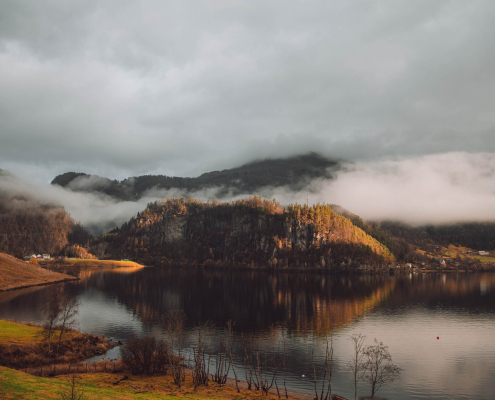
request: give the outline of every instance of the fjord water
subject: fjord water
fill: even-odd
[[[210,321],[217,327],[216,336],[229,320],[234,320],[236,363],[240,380],[245,378],[242,372],[243,338],[254,337],[258,346],[268,352],[276,351],[285,340],[288,351],[287,371],[289,388],[310,393],[314,390],[310,377],[313,373],[312,352],[317,369],[321,369],[326,338],[332,336],[334,348],[334,372],[331,392],[353,399],[353,377],[346,367],[352,356],[352,346],[347,339],[353,332],[367,335],[366,344],[372,344],[375,338],[387,345],[395,363],[404,369],[399,380],[380,389],[378,395],[391,399],[495,399],[495,274],[481,273],[447,273],[368,276],[328,275],[313,273],[282,273],[255,271],[144,268],[139,270],[96,270],[84,269],[77,271],[81,281],[63,284],[62,289],[68,295],[78,297],[81,305],[78,320],[80,330],[123,340],[144,334],[165,335],[164,315],[170,310],[183,310],[187,317],[186,349],[194,346],[195,330],[200,323]],[[50,295],[57,285],[0,294],[0,318],[43,323]],[[369,395],[369,385],[362,381],[359,386],[359,395]],[[218,340],[212,340],[212,354]]]

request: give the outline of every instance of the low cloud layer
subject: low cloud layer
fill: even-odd
[[[254,159],[287,156],[315,150],[327,156],[354,161],[379,159],[385,156],[415,156],[450,151],[495,151],[495,79],[495,53],[493,49],[495,2],[442,1],[420,0],[412,2],[383,1],[355,2],[346,0],[305,2],[265,1],[234,2],[230,1],[147,2],[97,1],[76,0],[72,1],[5,0],[0,5],[0,168],[21,172],[48,181],[60,172],[80,171],[118,179],[150,173],[192,177],[208,170],[231,168]]]
[[[22,176],[10,174],[0,175],[0,192],[6,195],[15,196],[21,196],[25,199],[22,204],[29,207],[30,199],[34,200],[37,204],[42,204],[62,206],[76,221],[80,222],[94,234],[100,234],[122,224],[127,221],[138,212],[144,209],[147,203],[155,199],[144,198],[137,202],[118,202],[105,195],[99,195],[86,193],[74,192],[55,185],[51,185]]]
[[[310,204],[320,203],[337,204],[368,221],[398,220],[414,225],[436,224],[447,224],[461,222],[495,222],[495,153],[480,153],[453,152],[436,155],[359,162],[344,165],[333,180],[316,180],[308,183]],[[306,191],[295,193],[282,188],[267,188],[263,195],[270,198],[275,198],[283,204],[298,203],[306,204]]]
[[[413,225],[436,224],[479,221],[495,222],[495,153],[476,153],[455,152],[436,155],[346,164],[333,180],[316,180],[308,183],[310,204],[319,203],[338,204],[367,220],[399,220]],[[93,233],[99,234],[121,224],[145,208],[148,203],[160,198],[191,197],[204,201],[218,198],[219,192],[223,194],[222,200],[232,200],[250,195],[229,196],[224,188],[211,188],[192,193],[179,190],[150,190],[145,197],[136,202],[118,202],[108,196],[75,192],[17,175],[0,175],[0,191],[34,198],[41,203],[62,205],[75,219],[91,229]],[[276,199],[283,204],[306,203],[306,192],[292,192],[285,187],[273,188],[268,187],[254,194]]]
[[[389,219],[402,221],[416,225],[427,224],[443,224],[457,222],[482,221],[495,221],[495,154],[491,153],[470,154],[466,153],[449,153],[445,154],[386,161],[365,162],[351,165],[337,175],[337,179],[332,182],[320,182],[316,199],[338,204],[368,220],[385,220]]]

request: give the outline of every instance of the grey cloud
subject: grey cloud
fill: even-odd
[[[184,175],[235,166],[256,158],[277,157],[315,150],[332,157],[354,160],[396,156],[432,154],[451,151],[494,152],[495,54],[492,47],[495,31],[492,21],[495,10],[495,2],[432,1],[313,2],[190,2],[54,1],[44,2],[20,0],[0,3],[0,167],[27,172],[38,166],[37,175],[47,180],[68,169],[117,178],[148,173]]]
[[[466,222],[495,221],[495,209],[493,205],[495,198],[495,156],[491,153],[482,153],[470,154],[463,151],[445,154],[355,163],[338,173],[335,181],[314,182],[315,192],[312,196],[312,201],[317,202],[337,203],[367,220],[397,220],[416,225]]]

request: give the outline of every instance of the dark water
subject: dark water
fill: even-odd
[[[80,299],[79,329],[121,340],[145,334],[165,335],[164,315],[170,310],[184,309],[188,335],[186,346],[194,346],[195,330],[200,323],[211,321],[219,330],[230,320],[235,322],[236,352],[238,368],[242,365],[242,338],[254,337],[259,347],[270,353],[286,340],[288,351],[288,382],[291,389],[312,393],[313,383],[300,377],[312,375],[312,351],[316,366],[321,369],[326,338],[332,336],[334,348],[333,392],[353,399],[353,380],[346,367],[352,356],[352,347],[347,338],[354,333],[361,333],[367,336],[366,344],[372,344],[374,337],[388,346],[395,363],[404,369],[399,380],[380,389],[378,394],[389,399],[495,399],[495,274],[419,274],[402,276],[332,276],[307,273],[271,273],[258,271],[190,270],[145,268],[140,270],[79,270],[80,282],[63,284],[63,292]],[[0,294],[0,318],[43,323],[50,294],[56,286]],[[360,383],[359,395],[369,395],[369,385]],[[215,339],[211,351],[215,351]]]

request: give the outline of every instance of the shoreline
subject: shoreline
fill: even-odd
[[[392,275],[411,274],[434,273],[494,273],[495,269],[437,269],[413,270],[404,268],[390,269],[387,267],[376,269],[355,269],[337,268],[305,267],[287,267],[281,268],[262,266],[233,266],[211,265],[181,264],[162,264],[160,265],[150,264],[149,267],[156,268],[190,269],[197,270],[217,270],[240,271],[260,271],[286,273],[296,273],[300,272],[309,273],[332,274],[347,275]]]
[[[192,379],[192,370],[185,368],[186,382],[180,389],[172,383],[172,377],[169,370],[166,374],[149,376],[131,374],[124,368],[121,358],[109,360],[100,360],[89,363],[82,356],[97,352],[104,354],[118,343],[99,336],[71,331],[69,341],[64,341],[73,350],[74,345],[80,347],[78,353],[72,355],[72,360],[67,361],[65,354],[61,354],[55,359],[40,353],[43,343],[36,331],[43,329],[40,325],[1,319],[7,329],[11,330],[9,334],[0,341],[0,349],[4,355],[0,369],[4,368],[44,379],[64,379],[74,373],[83,376],[90,380],[105,374],[116,378],[111,381],[118,381],[117,376],[127,376],[126,383],[118,386],[114,383],[109,387],[117,395],[119,389],[132,383],[133,387],[137,384],[152,388],[159,385],[163,387],[159,391],[167,390],[166,395],[172,395],[182,391],[188,392],[192,390],[198,393],[216,391],[220,395],[213,398],[231,398],[231,394],[237,395],[236,382],[233,378],[227,378],[226,384],[220,385],[210,380],[207,386],[203,385],[193,390]],[[237,385],[243,398],[285,398],[285,390],[283,385],[278,387],[280,395],[278,395],[276,385],[268,391],[268,396],[260,390],[248,389],[248,383],[237,379]],[[315,394],[286,390],[290,399],[305,400],[312,400]],[[334,394],[333,400],[347,400]],[[21,335],[17,334],[17,329],[26,329]],[[34,356],[39,358],[34,362]],[[21,360],[18,355],[22,355]]]
[[[116,373],[99,371],[95,372],[79,372],[63,375],[45,375],[41,377],[6,367],[0,367],[0,382],[12,382],[7,388],[0,385],[0,398],[4,394],[8,394],[7,398],[28,399],[51,397],[65,388],[70,389],[71,376],[75,376],[77,380],[77,389],[84,394],[88,400],[95,400],[100,398],[126,400],[132,400],[136,398],[187,398],[194,400],[212,399],[217,400],[237,399],[252,400],[274,400],[285,399],[285,391],[280,391],[280,397],[274,391],[266,394],[261,391],[242,389],[239,394],[235,388],[227,384],[219,385],[213,382],[209,382],[208,386],[199,386],[195,388],[190,375],[186,375],[180,387],[175,386],[171,374],[156,376],[137,376],[120,372]],[[288,391],[288,400],[314,400],[314,395]],[[331,395],[332,400],[348,400],[337,395]],[[36,397],[32,397],[31,393],[36,393]]]
[[[13,291],[30,288],[45,286],[53,284],[71,282],[80,280],[79,278],[74,276],[75,277],[65,278],[60,280],[56,280],[48,282],[24,285],[17,286],[5,289],[0,289],[0,293],[12,292]]]

